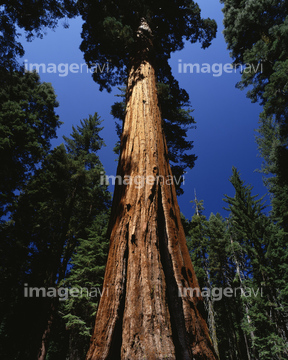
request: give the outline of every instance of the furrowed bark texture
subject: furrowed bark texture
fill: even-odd
[[[198,284],[187,247],[174,186],[171,182],[172,175],[168,160],[168,154],[157,97],[155,73],[151,63],[145,60],[131,69],[128,82],[127,107],[121,142],[121,153],[117,172],[128,185],[116,185],[114,194],[110,224],[110,246],[103,287],[104,291],[100,301],[96,317],[95,328],[86,360],[110,359],[115,360],[206,359],[216,359],[206,324],[202,316],[203,301],[200,297],[178,296],[178,287],[197,288]]]

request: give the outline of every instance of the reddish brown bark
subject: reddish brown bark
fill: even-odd
[[[47,324],[47,326],[43,333],[41,340],[41,346],[39,349],[37,357],[37,360],[45,360],[46,358],[47,352],[48,350],[49,338],[51,330],[51,327],[54,319],[54,315],[53,315],[55,310],[54,306],[52,303],[51,308],[52,310],[48,321]]]
[[[117,174],[123,177],[129,175],[130,185],[116,185],[114,195],[110,225],[110,246],[104,281],[104,294],[100,301],[96,317],[95,328],[86,360],[111,359],[135,360],[184,359],[216,359],[206,324],[202,316],[203,302],[201,297],[178,297],[178,287],[197,288],[198,284],[188,251],[176,196],[175,187],[169,180],[172,175],[168,160],[168,154],[157,97],[154,67],[146,60],[131,69],[128,82],[127,108],[121,141],[121,152]],[[141,178],[147,180],[143,186],[136,185]]]

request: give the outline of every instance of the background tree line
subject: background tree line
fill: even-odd
[[[212,212],[208,220],[203,214],[203,201],[193,200],[195,211],[191,221],[184,219],[188,245],[201,289],[208,289],[212,295],[205,297],[206,312],[211,336],[215,347],[218,351],[221,359],[283,359],[287,357],[287,246],[286,238],[287,235],[279,223],[275,222],[265,211],[265,206],[262,198],[252,195],[252,187],[245,184],[237,170],[233,168],[230,180],[236,193],[233,197],[226,195],[224,200],[227,204],[228,217],[223,218],[218,212],[215,216]],[[213,296],[213,288],[223,289],[228,288],[233,289],[233,296]]]

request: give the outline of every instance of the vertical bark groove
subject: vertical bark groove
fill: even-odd
[[[175,356],[176,360],[188,360],[193,358],[187,337],[185,326],[185,322],[182,304],[180,299],[178,295],[178,288],[173,272],[173,267],[171,258],[170,254],[168,250],[168,236],[167,238],[165,219],[162,205],[161,200],[161,196],[159,196],[159,216],[158,223],[160,242],[160,248],[161,260],[165,275],[166,284],[170,284],[167,288],[167,299],[171,318],[172,334],[173,340],[175,347],[176,352]]]

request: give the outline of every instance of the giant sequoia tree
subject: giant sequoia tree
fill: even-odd
[[[199,287],[189,255],[177,201],[175,187],[171,179],[172,175],[168,159],[168,151],[162,126],[161,113],[158,104],[156,80],[173,85],[173,77],[167,61],[172,51],[180,50],[184,45],[184,38],[191,42],[201,41],[203,47],[207,47],[215,35],[216,27],[214,21],[201,19],[199,6],[193,1],[110,1],[86,2],[81,10],[84,21],[82,49],[87,63],[92,65],[97,61],[110,61],[110,72],[93,75],[102,88],[110,90],[112,85],[127,83],[126,103],[126,113],[121,140],[120,156],[117,173],[123,179],[126,175],[126,184],[116,184],[109,227],[110,245],[103,287],[109,289],[109,296],[102,296],[97,313],[94,333],[87,356],[88,360],[105,359],[217,359],[202,314],[203,306],[202,297],[178,297],[178,287]]]

